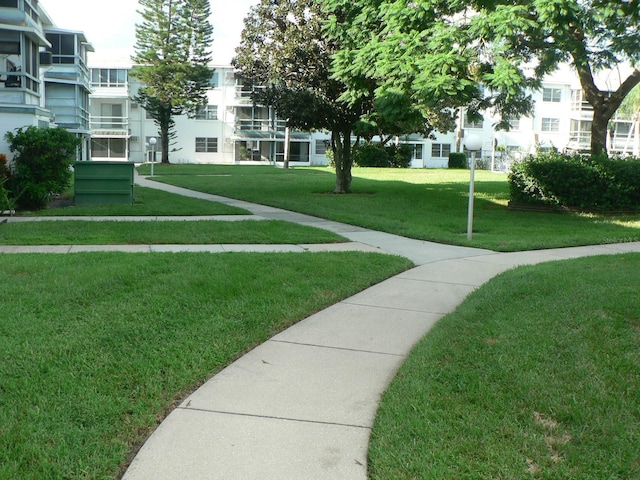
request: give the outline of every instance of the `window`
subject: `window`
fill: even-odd
[[[326,140],[321,140],[317,139],[315,142],[315,154],[318,155],[322,155],[326,154],[328,141]]]
[[[407,144],[407,146],[411,147],[412,151],[412,159],[415,160],[422,160],[423,158],[423,144]]]
[[[76,39],[75,35],[69,34],[46,34],[46,38],[52,45],[49,50],[53,55],[53,64],[75,64],[75,52],[76,54],[75,45]]]
[[[218,139],[210,137],[197,137],[195,141],[195,151],[202,153],[216,153],[218,150]]]
[[[445,144],[434,143],[432,146],[431,157],[448,158],[451,151],[451,144]]]
[[[464,128],[472,128],[479,129],[483,128],[483,120],[479,120],[471,121],[467,118],[467,114],[465,112],[464,117],[464,123],[463,121]]]
[[[520,129],[520,120],[519,118],[517,119],[509,119],[510,129],[510,131],[519,131]]]
[[[546,132],[559,132],[560,130],[560,120],[557,118],[542,118],[542,120],[541,131]]]
[[[91,78],[92,86],[103,87],[125,87],[127,84],[127,69],[95,68],[91,70]]]
[[[218,88],[220,86],[219,73],[220,72],[213,71],[210,80],[210,87],[214,88]]]
[[[569,141],[576,142],[584,144],[589,144],[591,137],[591,131],[592,121],[576,120],[571,120],[570,125],[570,132]]]
[[[417,144],[414,146],[413,155],[413,159],[422,160],[423,158],[423,145],[421,144]],[[448,153],[447,156],[448,158]]]
[[[122,138],[92,138],[92,157],[101,158],[126,158],[126,139]]]
[[[562,88],[543,88],[543,102],[554,102],[556,103],[561,101],[562,93]]]
[[[98,128],[106,129],[115,128],[124,128],[125,124],[125,120],[123,114],[123,104],[100,104],[100,120]]]
[[[194,117],[195,119],[200,120],[217,120],[217,115],[218,109],[217,105],[208,105],[204,107],[199,107]]]
[[[0,0],[0,7],[11,8],[18,8],[18,0]]]

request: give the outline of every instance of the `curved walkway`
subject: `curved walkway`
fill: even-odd
[[[195,192],[138,178],[137,184],[234,205],[249,210],[259,218],[279,219],[331,230],[352,240],[351,247],[403,255],[417,264],[415,268],[380,283],[302,321],[256,348],[216,375],[191,395],[168,416],[140,450],[124,476],[124,480],[235,480],[329,480],[365,480],[368,441],[380,397],[415,343],[444,315],[454,310],[469,293],[496,275],[515,266],[592,255],[640,252],[640,242],[633,243],[512,253],[504,253],[418,241],[277,209]]]

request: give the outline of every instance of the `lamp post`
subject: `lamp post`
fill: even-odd
[[[156,153],[155,148],[157,141],[156,137],[152,137],[148,140],[152,150],[151,169],[151,176],[154,176],[154,169],[155,159]]]
[[[464,141],[465,148],[471,153],[470,172],[469,200],[468,207],[467,239],[472,240],[473,219],[474,199],[474,193],[476,152],[481,150],[482,146],[482,140],[478,135],[470,134]]]

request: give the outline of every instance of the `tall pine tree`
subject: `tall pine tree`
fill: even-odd
[[[174,132],[174,115],[194,114],[200,106],[206,105],[206,93],[211,76],[211,71],[208,65],[211,60],[209,49],[212,41],[213,28],[209,22],[210,10],[209,0],[139,0],[143,22],[136,25],[136,34],[135,55],[131,58],[136,65],[131,72],[131,76],[139,80],[142,85],[135,98],[148,112],[159,128],[162,157],[162,163],[169,163],[169,144]]]

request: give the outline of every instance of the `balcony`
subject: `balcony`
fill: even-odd
[[[235,86],[235,99],[237,103],[245,105],[249,105],[253,103],[252,97],[254,93],[265,90],[265,87],[255,87],[240,85]]]
[[[129,118],[118,116],[92,116],[90,118],[90,128],[94,137],[126,138],[130,136],[129,123]]]
[[[235,132],[269,132],[273,133],[280,132],[284,133],[286,126],[286,121],[282,120],[264,119],[237,119],[235,123]]]

